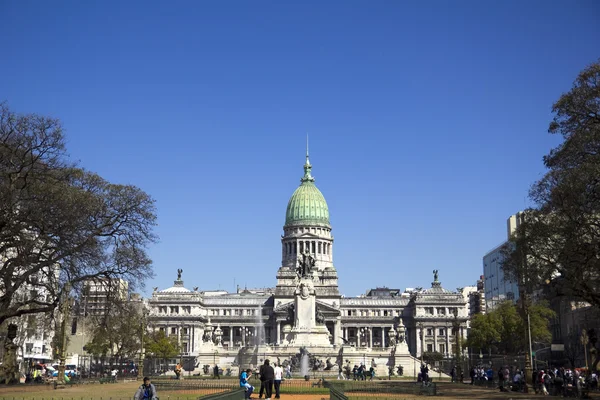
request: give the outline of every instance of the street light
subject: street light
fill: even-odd
[[[64,291],[63,293],[64,297],[63,302],[63,319],[61,329],[61,343],[60,362],[58,370],[58,374],[57,385],[66,385],[65,376],[65,369],[67,338],[66,332],[67,322],[69,313],[70,303],[69,295],[71,288],[70,283],[67,282],[64,287]]]
[[[461,326],[460,322],[458,318],[458,308],[455,308],[453,313],[454,315],[453,326],[455,338],[455,346],[456,370],[457,378],[462,384],[462,366],[461,353],[460,330]]]
[[[140,321],[140,350],[138,364],[138,369],[137,380],[143,379],[144,373],[144,344],[146,325],[146,314],[145,310],[142,310],[142,317]]]
[[[424,323],[420,322],[418,324],[419,329],[420,347],[421,347],[420,358],[421,364],[423,364],[424,343],[423,333],[423,324]]]

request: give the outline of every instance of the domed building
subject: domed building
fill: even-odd
[[[355,363],[370,361],[374,365],[378,365],[378,374],[388,374],[387,365],[404,365],[406,373],[411,375],[423,351],[437,351],[449,358],[457,335],[466,337],[467,306],[462,294],[441,288],[436,271],[431,289],[408,289],[403,292],[397,289],[380,288],[368,290],[365,295],[353,298],[341,297],[338,286],[338,272],[334,264],[334,241],[328,205],[323,195],[316,185],[307,151],[303,175],[298,186],[288,201],[281,240],[282,262],[276,274],[276,287],[256,290],[240,289],[236,292],[188,290],[184,286],[180,271],[173,287],[160,291],[157,287],[148,302],[150,311],[149,320],[152,327],[169,335],[176,335],[183,348],[182,358],[187,357],[196,370],[205,365],[235,366],[257,364],[263,359],[258,356],[293,360],[299,349],[293,338],[293,330],[306,319],[319,326],[319,338],[310,352],[316,357],[341,361],[340,356]],[[311,315],[298,316],[296,306],[299,297],[309,293],[300,292],[301,281],[310,280],[310,290],[313,301]],[[310,274],[301,275],[299,271],[306,266],[306,259],[310,260]]]

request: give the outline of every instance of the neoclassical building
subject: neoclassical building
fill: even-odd
[[[299,260],[307,251],[312,255],[317,318],[329,331],[328,345],[335,349],[345,346],[371,351],[375,354],[388,354],[395,345],[398,332],[402,332],[410,354],[418,358],[423,351],[439,351],[450,358],[456,335],[453,327],[460,326],[459,335],[466,337],[468,307],[462,294],[444,289],[438,279],[436,270],[430,289],[408,289],[403,292],[397,289],[375,288],[358,297],[342,297],[338,287],[338,272],[334,263],[334,241],[327,202],[316,185],[307,151],[303,175],[287,206],[281,241],[281,265],[276,274],[276,285],[272,288],[253,290],[238,290],[234,293],[201,290],[197,287],[186,288],[179,272],[173,286],[160,290],[156,287],[148,302],[151,326],[177,336],[184,350],[182,356],[199,357],[217,362],[217,353],[221,363],[232,361],[239,350],[251,346],[265,344],[273,352],[294,345],[287,338],[292,327],[294,296],[297,291]]]

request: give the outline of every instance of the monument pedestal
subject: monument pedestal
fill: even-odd
[[[294,326],[290,332],[291,336],[290,344],[298,346],[321,346],[326,347],[332,345],[329,338],[330,334],[328,330],[317,317],[316,302],[316,294],[312,278],[310,277],[302,277],[297,285],[295,292],[295,319]]]

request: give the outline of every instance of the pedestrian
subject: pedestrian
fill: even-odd
[[[283,369],[280,364],[276,364],[275,368],[274,369],[274,379],[275,395],[275,399],[279,399],[280,397],[280,387],[283,375]]]
[[[134,400],[158,400],[156,389],[154,385],[151,382],[149,377],[143,377],[143,384],[139,387],[134,396]]]
[[[248,369],[242,372],[240,376],[240,387],[246,388],[245,389],[245,399],[250,399],[252,394],[254,390],[254,388],[249,382],[249,380],[252,375],[252,371],[249,367]]]
[[[269,399],[271,398],[274,380],[274,370],[270,363],[268,359],[266,359],[260,369],[260,376],[261,386],[259,394],[259,398],[262,398],[263,392],[263,388],[265,393],[265,399]]]
[[[456,366],[453,366],[453,367],[451,371],[451,382],[455,382],[456,380]]]
[[[285,378],[287,379],[291,379],[292,377],[291,372],[291,368],[290,364],[288,364],[285,369],[286,373]]]

